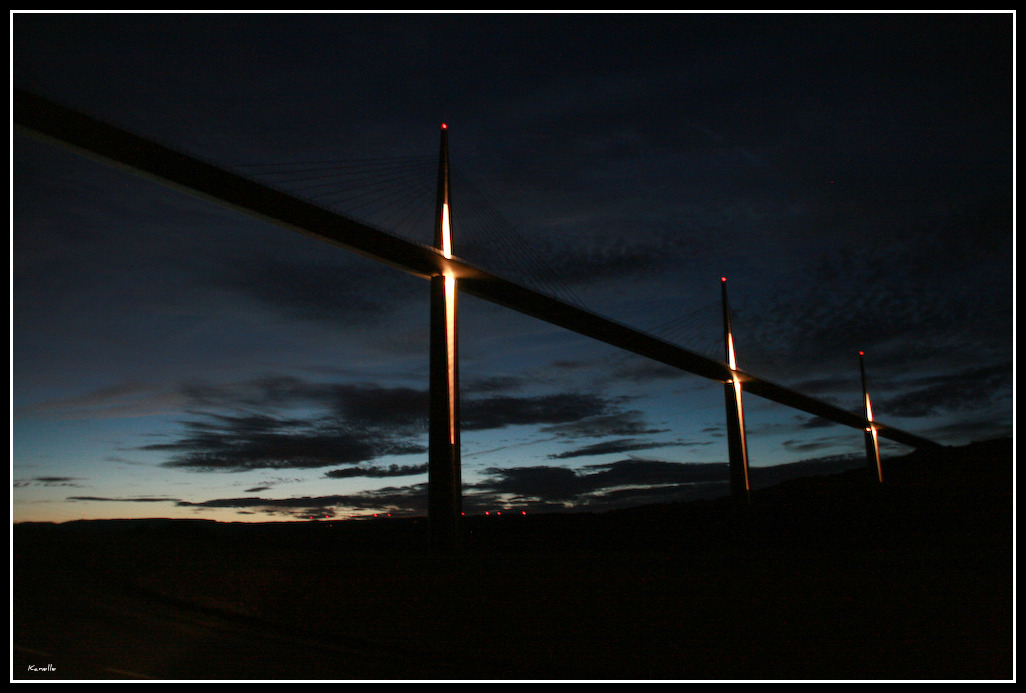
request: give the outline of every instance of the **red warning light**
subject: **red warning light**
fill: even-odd
[[[725,276],[721,276],[721,282],[726,282],[726,278]]]
[[[447,125],[444,123],[441,124],[441,129],[447,129]]]
[[[858,353],[860,357],[863,356],[864,356],[864,351],[860,350]]]

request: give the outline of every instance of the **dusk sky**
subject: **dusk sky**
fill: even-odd
[[[1014,14],[962,14],[11,14],[14,85],[423,244],[429,244],[440,126],[446,122],[453,164],[453,253],[487,269],[721,361],[720,277],[726,276],[740,368],[854,412],[862,411],[858,351],[864,349],[875,418],[947,446],[1012,434],[1014,378]],[[427,481],[428,281],[12,130],[12,516],[14,521],[136,517],[184,517],[250,521],[424,513]],[[707,497],[728,492],[723,385],[671,369],[467,295],[460,304],[464,506],[472,513],[487,509],[588,510]],[[745,413],[754,484],[768,483],[785,463],[812,475],[865,464],[862,433],[749,395]],[[911,450],[884,440],[883,459]]]

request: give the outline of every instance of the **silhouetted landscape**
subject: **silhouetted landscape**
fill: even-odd
[[[307,680],[728,679],[1011,679],[1013,671],[1013,446],[1010,438],[885,460],[885,484],[878,484],[863,470],[793,480],[753,493],[749,507],[736,507],[729,498],[607,512],[466,518],[463,549],[449,556],[428,551],[426,519],[274,523],[221,523],[199,520],[138,520],[16,524],[13,533],[13,679]]]

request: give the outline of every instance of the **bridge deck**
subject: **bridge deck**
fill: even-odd
[[[455,258],[445,258],[439,250],[402,239],[317,206],[224,169],[156,143],[21,90],[14,89],[14,123],[18,130],[46,139],[190,193],[336,245],[424,278],[450,272],[459,279],[460,290],[491,302],[690,373],[721,382],[730,380],[730,371],[727,365],[520,285]],[[746,392],[839,424],[862,430],[868,425],[863,417],[742,371],[740,375]],[[880,436],[914,447],[935,447],[932,441],[875,421]]]

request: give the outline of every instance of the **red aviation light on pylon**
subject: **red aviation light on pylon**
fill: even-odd
[[[864,356],[864,351],[860,350],[858,353],[858,354],[860,357]]]
[[[447,125],[444,123],[441,124],[441,129],[443,130],[447,129]]]
[[[726,282],[726,278],[725,276],[721,276],[721,282],[724,283]]]

